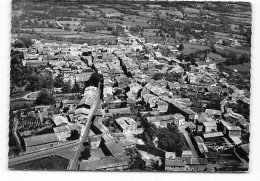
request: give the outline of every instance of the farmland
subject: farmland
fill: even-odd
[[[53,155],[49,155],[51,156],[44,157],[31,161],[30,161],[16,165],[11,167],[11,169],[24,170],[24,169],[29,170],[66,170],[68,166],[69,162],[69,160],[61,157],[59,156]]]
[[[186,55],[197,52],[197,51],[209,49],[209,47],[207,46],[193,44],[189,44],[185,43],[182,45],[184,45],[184,49],[182,51],[183,54]]]
[[[240,72],[248,72],[246,73],[250,72],[251,67],[250,63],[245,63],[243,64],[239,64],[235,65],[225,66],[227,69],[228,67],[228,69],[233,71],[235,69]]]

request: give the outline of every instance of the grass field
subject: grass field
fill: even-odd
[[[162,16],[166,17],[166,15],[167,13],[172,15],[176,15],[182,17],[183,17],[183,15],[181,11],[167,10],[159,10],[159,12],[160,12]]]
[[[145,18],[141,18],[140,16],[140,18],[132,20],[130,20],[122,21],[123,24],[127,26],[133,26],[134,27],[138,25],[141,26],[146,27],[151,26],[147,23],[147,19]]]
[[[27,107],[32,106],[34,102],[35,101],[23,100],[13,100],[15,101],[10,101],[10,108],[13,110],[21,109]]]
[[[69,162],[69,160],[61,157],[59,156],[54,155],[50,155],[50,156],[45,157],[26,162],[10,167],[10,169],[19,170],[66,170],[68,166]]]
[[[210,49],[208,46],[198,45],[192,44],[188,44],[184,43],[183,46],[184,44],[184,49],[182,51],[183,54],[186,55],[191,54],[189,53],[194,53],[201,50]]]
[[[250,72],[251,65],[249,64],[251,63],[243,63],[245,64],[241,64],[226,66],[227,69],[228,67],[228,69],[233,71],[235,69],[239,71],[240,72]]]
[[[116,9],[110,8],[100,8],[100,12],[101,10],[102,12],[107,14],[108,13],[119,13]]]
[[[201,12],[197,9],[185,7],[184,10],[185,13],[188,14],[198,14]]]

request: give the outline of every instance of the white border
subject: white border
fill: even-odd
[[[28,181],[33,180],[33,181],[50,180],[96,180],[105,180],[136,181],[134,180],[152,181],[189,180],[189,181],[204,180],[247,180],[245,181],[254,180],[260,180],[259,174],[260,172],[258,161],[260,161],[259,157],[260,153],[258,140],[260,139],[259,134],[260,130],[259,121],[260,96],[260,57],[259,53],[260,31],[259,21],[260,17],[260,1],[254,0],[247,0],[247,2],[252,2],[253,15],[252,13],[253,20],[252,23],[252,40],[253,44],[252,49],[251,88],[251,125],[250,164],[250,169],[249,173],[225,173],[221,174],[215,173],[211,174],[203,173],[164,173],[128,172],[130,173],[124,172],[123,173],[117,172],[110,173],[98,172],[48,172],[40,171],[42,172],[32,171],[10,171],[7,169],[8,161],[8,151],[7,147],[8,125],[9,99],[9,62],[10,31],[10,24],[11,0],[2,0],[0,6],[0,17],[1,21],[0,28],[0,80],[1,78],[0,85],[1,89],[0,90],[0,135],[1,142],[0,151],[1,160],[0,179],[3,180],[24,180]]]

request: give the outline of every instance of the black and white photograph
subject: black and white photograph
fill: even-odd
[[[9,60],[5,60],[10,68],[8,117],[0,122],[7,122],[8,128],[8,146],[8,172],[23,171],[46,171],[153,172],[169,172],[232,173],[246,173],[250,170],[251,154],[250,118],[251,92],[251,62],[256,61],[251,59],[252,5],[251,1],[187,1],[165,0],[11,0]]]

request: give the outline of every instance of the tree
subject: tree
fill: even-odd
[[[28,36],[22,36],[21,39],[23,42],[26,48],[29,48],[33,43],[30,37]]]
[[[101,75],[95,72],[90,76],[90,77],[88,81],[85,83],[85,87],[92,86],[98,87],[99,81],[100,83],[102,79]]]
[[[13,46],[17,48],[21,48],[25,47],[25,46],[24,42],[20,39],[19,39],[17,40],[16,40]]]
[[[72,88],[71,89],[70,81],[69,81],[65,83],[64,83],[62,87],[62,92],[65,93],[70,93]]]
[[[55,78],[54,83],[54,87],[61,88],[59,87],[63,87],[64,83],[63,81],[63,77],[62,74],[60,74],[56,77]]]
[[[111,33],[113,34],[111,35],[118,36],[119,36],[119,32],[117,30],[113,30]]]
[[[178,48],[178,50],[182,51],[184,49],[184,45],[181,43]]]
[[[158,147],[169,152],[175,152],[180,153],[184,144],[183,140],[183,136],[182,133],[180,133],[178,129],[175,125],[171,125],[167,128],[163,128],[159,129],[158,138]]]
[[[38,95],[35,102],[36,105],[50,105],[55,103],[55,98],[45,89],[43,89]]]
[[[164,74],[162,73],[155,73],[153,77],[154,80],[161,80],[164,76]]]
[[[74,93],[78,93],[81,92],[81,88],[77,82],[75,82],[74,86],[71,91]]]
[[[80,156],[79,159],[80,160],[87,160],[91,157],[90,148],[89,146],[86,146],[83,151],[82,151]]]
[[[250,59],[248,56],[249,55],[243,54],[242,54],[238,60],[239,65],[240,64],[247,63],[251,60]]]

